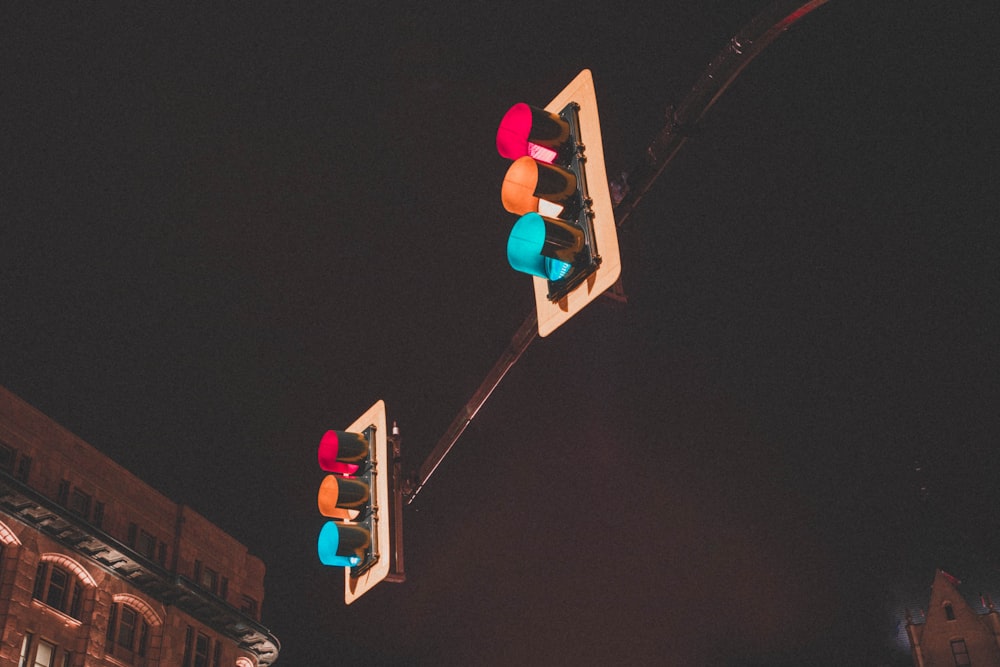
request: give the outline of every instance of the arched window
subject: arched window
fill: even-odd
[[[147,654],[149,638],[149,625],[137,610],[127,604],[115,603],[111,606],[107,637],[106,652],[128,664],[143,664],[136,659],[143,659]]]
[[[115,595],[110,611],[108,627],[106,635],[106,653],[127,664],[142,667],[147,665],[153,626],[159,625],[161,621],[145,602],[131,595]]]
[[[944,610],[947,620],[952,621],[956,619],[953,607],[949,601],[944,604]]]
[[[70,571],[59,564],[43,560],[38,565],[33,593],[33,597],[49,606],[74,618],[80,620],[84,587],[81,581]]]
[[[96,587],[96,582],[90,573],[70,557],[56,553],[46,553],[41,555],[36,574],[33,592],[33,597],[43,603],[78,620],[82,620],[81,613],[86,589]]]

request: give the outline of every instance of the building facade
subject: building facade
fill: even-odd
[[[942,570],[937,570],[931,590],[931,595],[924,622],[919,624],[909,618],[906,627],[915,667],[960,667],[965,666],[1000,667],[1000,615],[992,601],[984,602],[985,614],[977,613],[957,591],[958,580]]]
[[[0,387],[0,667],[267,667],[276,663],[279,641],[260,623],[265,567],[245,546],[190,508],[170,500],[4,388]]]

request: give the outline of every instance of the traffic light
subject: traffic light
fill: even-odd
[[[317,498],[319,512],[329,519],[321,528],[317,543],[318,557],[324,565],[345,568],[345,602],[349,604],[390,575],[394,551],[391,523],[393,509],[390,505],[393,461],[389,458],[385,403],[381,399],[344,431],[330,430],[323,435],[318,446],[318,461],[320,468],[328,473],[321,482]]]
[[[510,108],[504,116],[497,132],[497,149],[502,156],[512,160],[501,189],[501,199],[505,209],[520,216],[513,226],[507,245],[508,260],[513,269],[533,276],[539,335],[546,336],[617,282],[621,269],[617,231],[605,167],[595,89],[591,72],[585,69],[543,109],[520,103]]]

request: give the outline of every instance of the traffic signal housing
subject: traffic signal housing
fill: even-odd
[[[511,268],[533,276],[539,336],[546,336],[614,284],[620,276],[621,266],[617,230],[606,172],[595,88],[590,70],[584,70],[543,109],[520,103],[510,108],[504,116],[497,133],[497,149],[502,156],[512,160],[501,189],[501,200],[506,210],[519,215],[508,238],[507,253]]]
[[[344,431],[330,430],[323,435],[318,446],[318,466],[328,473],[321,482],[317,497],[318,512],[329,519],[320,530],[317,542],[318,559],[325,565],[344,568],[346,604],[351,603],[375,585],[391,575],[393,548],[390,515],[393,509],[390,505],[393,463],[389,455],[385,401],[379,400]]]

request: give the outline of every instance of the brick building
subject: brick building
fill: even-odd
[[[0,386],[0,667],[266,667],[276,662],[280,643],[260,622],[265,567],[246,547],[190,508],[173,502],[11,393]]]
[[[915,667],[1000,666],[1000,615],[991,600],[983,600],[986,613],[977,613],[957,591],[958,580],[942,570],[937,570],[931,589],[931,595],[924,622],[918,624],[908,617],[906,628]]]

